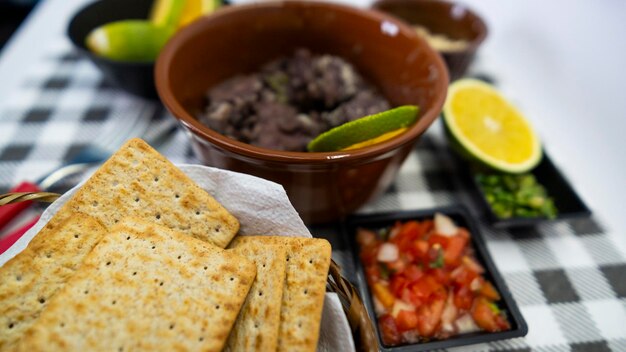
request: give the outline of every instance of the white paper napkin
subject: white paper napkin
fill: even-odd
[[[296,211],[291,204],[282,186],[257,177],[209,167],[194,165],[182,165],[178,167],[201,187],[212,195],[239,220],[241,226],[239,235],[249,235],[260,234],[284,236],[312,237]],[[355,351],[354,344],[350,328],[337,295],[333,293],[327,293],[325,298],[318,351]],[[73,188],[48,207],[34,227],[27,232],[10,248],[4,253],[0,255],[0,267],[24,249],[32,239],[58,210],[77,190],[82,184]]]

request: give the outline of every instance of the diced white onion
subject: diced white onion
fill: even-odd
[[[382,244],[378,251],[377,260],[381,262],[392,262],[398,260],[399,256],[399,252],[398,248],[395,244],[391,243],[386,243]]]
[[[390,231],[389,238],[392,239],[398,235],[400,231],[401,228],[398,226],[394,226]]]
[[[376,240],[376,235],[373,231],[365,229],[359,228],[357,234],[357,241],[361,247],[365,247],[370,245],[374,243]]]
[[[470,290],[474,291],[478,291],[481,289],[482,285],[482,283],[479,277],[477,277],[473,279],[470,284]]]
[[[420,341],[420,337],[419,333],[417,329],[412,329],[414,330],[409,330],[402,333],[401,335],[404,341],[408,343],[416,343]]]
[[[454,328],[453,324],[449,323],[444,323],[443,322],[442,327],[443,332],[447,332],[449,333],[454,332]]]
[[[392,308],[392,312],[391,315],[395,318],[397,318],[397,316],[401,310],[414,311],[415,307],[412,305],[399,299],[396,299]]]
[[[373,303],[375,312],[377,316],[378,316],[382,315],[386,313],[386,310],[382,303],[374,296],[373,297]]]
[[[453,270],[450,274],[450,277],[454,279],[455,278],[457,278],[463,271],[465,269],[461,266],[459,266]]]
[[[469,314],[465,314],[458,319],[457,318],[456,324],[458,331],[459,334],[469,333],[472,332],[479,331],[480,329],[476,324],[473,319]]]
[[[479,274],[485,273],[484,272],[484,268],[475,260],[465,255],[462,259],[463,264],[465,265],[471,270]]]
[[[447,216],[440,213],[436,213],[434,219],[434,224],[436,233],[443,236],[451,237],[457,235],[458,229],[451,218]]]
[[[445,327],[447,324],[452,330],[447,330],[444,328],[445,331],[450,332],[453,330],[453,326],[452,325],[455,319],[457,318],[458,310],[454,303],[453,294],[454,293],[450,292],[446,301],[446,305],[442,313],[442,325]]]

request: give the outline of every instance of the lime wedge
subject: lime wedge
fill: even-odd
[[[412,106],[408,105],[399,107],[376,114],[363,117],[359,119],[346,123],[322,133],[310,142],[307,147],[310,152],[324,152],[337,151],[380,136],[399,129],[408,127],[416,121],[419,109],[417,106]]]
[[[527,119],[508,101],[495,88],[484,82],[472,79],[462,79],[451,84],[448,91],[448,96],[443,108],[444,123],[453,146],[464,156],[498,170],[510,173],[520,173],[528,171],[535,167],[541,159],[542,154],[540,140]]]
[[[93,30],[86,38],[86,46],[93,52],[99,55],[113,60],[126,61],[145,62],[154,61],[162,48],[174,32],[175,28],[171,26],[157,26],[148,21],[140,20],[123,20],[106,24]]]

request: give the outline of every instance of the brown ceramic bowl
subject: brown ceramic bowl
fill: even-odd
[[[428,29],[431,33],[442,34],[452,39],[468,41],[468,49],[457,51],[444,51],[440,52],[447,64],[451,80],[455,80],[463,76],[473,59],[478,48],[486,37],[488,32],[486,24],[476,13],[461,4],[437,0],[380,0],[374,3],[373,8],[393,15],[411,24],[418,24]]]
[[[418,138],[438,116],[446,95],[448,76],[443,61],[411,28],[390,16],[369,10],[364,10],[328,3],[288,1],[234,6],[219,11],[184,28],[171,39],[158,58],[155,71],[157,90],[164,104],[186,129],[196,154],[205,164],[258,176],[282,184],[304,221],[310,223],[334,220],[351,213],[387,188]],[[316,53],[326,53],[341,56],[356,66],[359,72],[378,87],[393,105],[416,104],[420,106],[420,119],[406,133],[380,144],[352,151],[321,153],[287,152],[255,147],[221,135],[199,122],[195,117],[202,111],[206,89],[234,75],[251,73],[272,59],[293,54],[294,49],[305,47]]]

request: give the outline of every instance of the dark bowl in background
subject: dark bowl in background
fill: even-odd
[[[94,54],[86,47],[85,42],[86,37],[93,29],[110,22],[126,19],[147,19],[154,0],[100,0],[87,5],[77,12],[70,21],[67,31],[68,36],[75,48],[82,56],[86,57],[96,65],[102,72],[104,79],[113,86],[137,96],[149,99],[158,99],[154,82],[154,62],[128,62],[112,60]]]
[[[465,50],[440,52],[447,64],[450,75],[450,80],[453,81],[463,76],[475,56],[477,50],[486,37],[488,32],[486,25],[480,16],[462,4],[437,0],[379,0],[373,4],[373,8],[393,15],[411,24],[418,24],[426,28],[432,33],[443,34],[452,39],[462,39],[468,41],[468,46]]]
[[[180,31],[169,41],[158,58],[155,71],[157,88],[163,103],[185,128],[195,153],[204,164],[257,176],[279,183],[284,187],[292,203],[306,223],[318,223],[341,218],[351,213],[381,193],[391,184],[400,167],[420,136],[439,115],[446,95],[448,80],[447,70],[439,55],[407,25],[388,15],[375,11],[322,2],[286,1],[233,6],[219,10],[210,17],[200,19]],[[364,77],[380,89],[393,106],[416,104],[420,106],[420,119],[404,133],[383,143],[351,151],[322,153],[288,152],[257,147],[231,139],[212,130],[196,119],[205,105],[205,93],[211,87],[232,76],[254,72],[264,64],[281,56],[292,55],[296,48],[309,48],[312,52],[338,55],[351,62]]]
[[[448,206],[432,209],[361,215],[348,218],[345,237],[350,239],[355,263],[359,291],[377,333],[380,351],[389,352],[408,352],[436,350],[488,342],[525,336],[528,332],[528,327],[509,289],[491,257],[478,226],[464,206]],[[419,220],[432,219],[436,213],[441,213],[452,218],[456,225],[464,227],[469,231],[471,239],[470,243],[474,249],[476,258],[485,269],[484,277],[492,283],[501,296],[501,300],[497,302],[498,307],[507,313],[507,318],[511,326],[511,330],[496,332],[488,332],[482,331],[458,335],[442,340],[433,340],[425,342],[395,346],[387,346],[383,343],[364,269],[360,259],[360,250],[356,240],[356,232],[359,227],[377,229],[394,225],[396,221]]]

